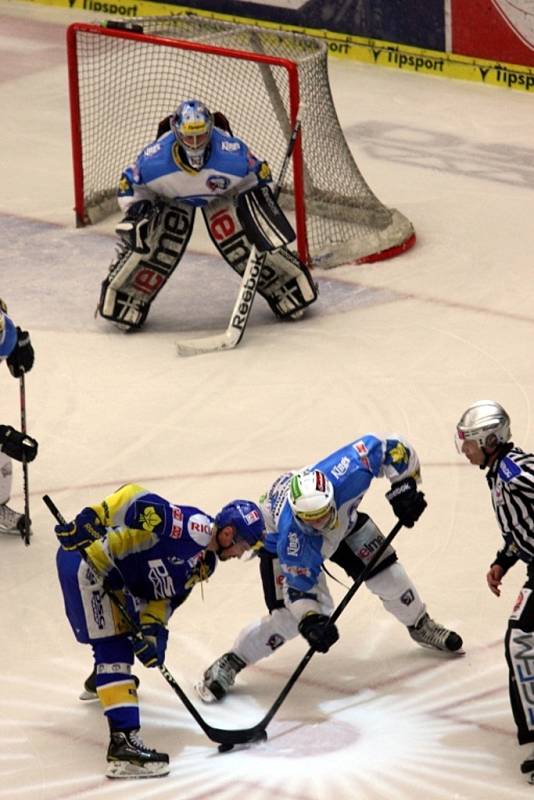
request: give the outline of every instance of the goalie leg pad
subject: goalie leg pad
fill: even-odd
[[[192,232],[195,212],[195,207],[182,203],[164,204],[148,240],[149,252],[144,256],[119,243],[116,257],[110,266],[109,274],[103,282],[97,310],[103,318],[113,321],[120,327],[127,330],[140,328],[146,320],[151,304],[179,263],[186,248]]]
[[[273,252],[262,254],[264,260],[258,290],[267,302],[276,316],[282,319],[295,318],[301,315],[302,311],[317,299],[318,291],[307,267],[301,263],[296,254],[283,247]],[[244,273],[252,246],[241,226],[233,203],[227,198],[221,198],[202,209],[210,237],[224,259],[241,277]]]
[[[236,211],[237,217],[249,242],[253,244],[260,253],[273,251],[294,241],[296,237],[293,229],[268,185],[263,185],[252,189],[239,195],[236,202]]]

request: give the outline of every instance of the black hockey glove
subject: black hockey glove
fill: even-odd
[[[17,326],[17,342],[14,349],[10,355],[6,360],[10,373],[16,378],[20,378],[22,374],[30,371],[34,362],[34,351],[30,340],[30,336],[27,331],[23,331]]]
[[[0,425],[0,450],[10,457],[20,461],[30,462],[36,457],[38,450],[38,444],[36,440],[19,432],[10,426]]]
[[[64,550],[69,551],[84,549],[89,546],[96,540],[102,538],[106,533],[106,528],[101,525],[93,509],[85,508],[76,516],[75,520],[69,523],[60,524],[56,525],[54,529],[59,542],[61,546]]]
[[[416,482],[414,478],[410,477],[404,480],[394,484],[391,489],[385,496],[391,504],[394,513],[402,524],[406,527],[412,528],[427,506],[426,500],[424,498],[424,493],[418,490]]]
[[[150,248],[147,242],[157,210],[155,205],[148,200],[140,200],[132,205],[128,210],[125,216],[117,225],[115,229],[117,234],[130,249],[137,253],[146,254],[150,253]]]
[[[152,623],[141,625],[142,638],[138,637],[133,639],[133,648],[136,656],[146,667],[150,668],[162,665],[164,662],[168,636],[168,631],[165,626],[159,623]]]
[[[302,618],[298,626],[299,632],[315,650],[322,653],[326,653],[330,648],[339,638],[338,630],[334,624],[328,624],[328,617],[322,614],[310,613]]]

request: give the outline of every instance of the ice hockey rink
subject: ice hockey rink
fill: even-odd
[[[316,272],[321,297],[302,322],[278,324],[260,297],[242,344],[234,351],[180,359],[174,346],[178,336],[223,331],[239,284],[198,229],[184,261],[154,305],[144,332],[126,336],[93,314],[113,248],[112,221],[83,231],[74,227],[64,31],[67,23],[102,17],[0,0],[0,163],[1,294],[17,324],[31,331],[37,362],[26,380],[28,431],[40,441],[39,458],[28,468],[34,534],[30,548],[14,537],[1,536],[0,797],[12,800],[152,799],[351,800],[500,800],[533,796],[518,769],[525,750],[517,745],[508,699],[503,640],[507,619],[525,573],[520,564],[506,576],[500,600],[489,593],[484,575],[501,541],[484,476],[456,453],[452,434],[462,410],[476,399],[495,398],[511,413],[514,440],[526,449],[534,448],[533,389],[534,291],[532,287],[534,151],[532,97],[495,88],[335,61],[330,64],[332,91],[345,136],[366,179],[381,201],[410,217],[419,238],[415,248],[393,261]],[[419,647],[363,586],[339,620],[340,642],[326,655],[316,654],[268,728],[267,743],[220,755],[158,672],[138,666],[144,741],[171,754],[171,775],[152,781],[111,781],[104,778],[107,727],[97,704],[77,700],[90,666],[90,650],[76,643],[66,622],[56,576],[54,522],[40,498],[48,492],[67,518],[129,481],[212,513],[233,497],[257,498],[280,472],[312,462],[365,432],[403,433],[419,451],[428,509],[415,528],[398,534],[396,548],[434,618],[463,635],[466,653],[461,659],[441,658]],[[193,685],[210,662],[229,649],[240,627],[264,613],[255,560],[227,564],[173,616],[166,665],[195,704]],[[210,725],[229,729],[253,726],[262,719],[307,649],[299,638],[240,675],[235,691],[220,706],[196,706]],[[20,427],[18,384],[1,368],[0,422]],[[384,495],[389,485],[377,479],[362,507],[388,532],[395,521]],[[16,469],[11,506],[23,508],[22,477]],[[347,589],[329,580],[336,603]],[[336,565],[331,573],[348,585]]]

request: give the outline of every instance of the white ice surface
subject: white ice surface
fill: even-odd
[[[235,351],[180,360],[173,347],[178,334],[222,331],[235,296],[236,282],[198,230],[185,261],[155,304],[144,332],[126,337],[92,315],[113,248],[110,223],[85,231],[74,230],[64,30],[66,23],[96,16],[0,0],[0,230],[0,290],[18,324],[30,330],[38,357],[27,379],[28,427],[41,443],[39,457],[29,468],[34,537],[28,549],[15,537],[0,540],[2,643],[0,663],[0,798],[12,800],[128,799],[305,800],[334,797],[344,800],[499,800],[532,796],[517,769],[522,758],[509,706],[502,640],[508,615],[525,573],[519,565],[506,577],[500,601],[488,592],[484,575],[500,541],[483,475],[459,459],[453,444],[454,425],[466,404],[488,396],[500,400],[511,414],[515,441],[532,450],[534,292],[532,287],[534,151],[532,97],[487,87],[332,61],[331,82],[341,123],[361,170],[380,199],[410,217],[419,237],[415,248],[396,260],[320,273],[321,300],[303,322],[282,326],[259,301],[242,344]],[[396,431],[410,438],[420,454],[429,508],[414,530],[400,533],[396,549],[435,618],[463,634],[467,656],[450,662],[419,648],[363,587],[339,621],[341,640],[327,656],[315,656],[270,726],[267,744],[220,756],[158,673],[140,668],[143,734],[148,744],[171,753],[170,777],[142,783],[105,780],[106,725],[96,705],[76,700],[90,665],[89,651],[75,642],[65,619],[55,572],[53,522],[40,497],[49,492],[67,517],[127,481],[136,481],[179,502],[194,503],[212,512],[233,496],[256,497],[280,471],[310,462],[366,431]],[[172,618],[167,664],[188,695],[203,669],[230,645],[241,626],[264,612],[255,562],[228,564]],[[211,725],[232,728],[252,725],[261,719],[304,653],[304,643],[296,640],[241,676],[235,693],[221,706],[199,708]],[[0,422],[19,425],[18,387],[4,368],[1,378]],[[375,481],[364,506],[386,532],[395,523],[384,497],[385,483]],[[12,506],[23,507],[21,476],[16,470]],[[332,582],[336,601],[345,589]]]

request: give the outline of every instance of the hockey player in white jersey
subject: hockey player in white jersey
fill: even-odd
[[[201,208],[212,241],[224,259],[240,276],[244,273],[252,246],[259,252],[266,252],[258,290],[278,318],[296,318],[317,298],[317,290],[307,268],[287,246],[296,236],[269,187],[272,177],[268,163],[256,157],[242,140],[231,134],[229,123],[221,112],[212,113],[201,101],[191,99],[181,103],[176,112],[161,122],[156,140],[144,148],[135,163],[124,170],[119,185],[118,202],[125,215],[116,228],[119,239],[117,254],[103,283],[98,308],[99,313],[125,330],[139,329],[145,322],[152,302],[177,266],[185,250],[192,232],[196,208]]]
[[[4,533],[20,535],[24,532],[24,515],[15,511],[8,506],[11,494],[12,480],[12,466],[11,459],[31,461],[37,456],[38,445],[36,440],[15,430],[12,426],[0,424],[0,533]],[[0,361],[6,360],[9,371],[13,377],[19,378],[22,372],[27,372],[32,368],[34,360],[34,353],[29,334],[16,326],[8,315],[5,303],[0,298]]]
[[[328,559],[340,565],[353,580],[357,579],[384,538],[371,518],[357,510],[374,477],[385,476],[392,484],[386,495],[398,519],[407,527],[413,527],[427,505],[423,493],[416,487],[421,478],[419,460],[412,446],[400,436],[390,435],[384,438],[368,433],[300,472],[288,472],[279,477],[260,501],[268,533],[259,563],[265,599],[269,614],[246,627],[240,632],[231,649],[216,660],[206,671],[196,689],[205,703],[222,699],[233,684],[237,673],[247,666],[270,655],[280,646],[300,633],[310,646],[325,654],[338,639],[337,626],[327,623],[334,606],[323,570],[323,562]],[[366,587],[381,600],[386,610],[393,614],[418,645],[448,654],[461,654],[463,641],[460,636],[435,622],[430,616],[413,582],[390,545],[365,580]]]

